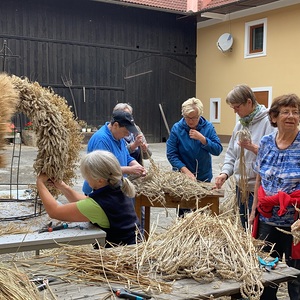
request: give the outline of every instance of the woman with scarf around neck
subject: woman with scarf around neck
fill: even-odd
[[[289,94],[275,98],[269,111],[270,122],[278,131],[263,137],[260,143],[255,166],[255,170],[257,174],[252,212],[249,219],[252,224],[255,219],[252,235],[275,245],[271,255],[282,259],[283,255],[288,266],[300,269],[300,243],[293,245],[293,240],[292,236],[283,232],[278,230],[277,228],[287,231],[291,231],[291,225],[300,217],[294,206],[300,207],[300,166],[299,162],[300,152],[300,133],[298,128],[300,117],[300,98],[294,94]],[[288,292],[291,300],[300,300],[300,277],[296,279],[288,282]],[[264,289],[264,293],[260,299],[267,300],[277,300],[276,294],[278,289],[278,285],[272,285]],[[269,252],[272,247],[266,246],[265,251]]]
[[[212,171],[212,155],[218,156],[222,152],[223,148],[219,138],[212,124],[203,117],[203,104],[198,98],[191,98],[182,103],[182,119],[173,125],[169,138],[167,141],[167,158],[175,171],[179,171],[187,175],[192,180],[197,181],[195,180],[210,182],[213,176]],[[191,210],[181,209],[179,211],[179,216]]]
[[[87,196],[74,190],[62,181],[58,182],[52,182],[46,174],[42,174],[37,177],[37,189],[46,211],[50,217],[58,220],[70,222],[85,222],[89,221],[98,226],[106,232],[106,247],[111,247],[111,245],[126,245],[135,244],[138,239],[136,234],[139,223],[131,197],[135,196],[135,189],[132,183],[128,179],[123,177],[122,171],[119,163],[117,159],[112,153],[102,150],[96,150],[87,154],[81,161],[80,169],[83,176],[94,191]],[[60,206],[47,188],[47,184],[53,185],[62,192],[69,202],[69,203]]]
[[[268,111],[263,105],[259,105],[253,92],[249,86],[242,84],[234,87],[228,94],[226,98],[226,102],[240,118],[233,131],[233,133],[229,142],[223,165],[220,173],[215,179],[216,188],[220,189],[225,182],[230,176],[234,175],[236,184],[236,188],[237,202],[242,225],[246,228],[248,221],[248,217],[251,212],[253,200],[253,195],[256,175],[253,170],[254,165],[256,158],[259,143],[262,137],[274,131],[274,127],[271,126],[268,116]],[[251,134],[251,137],[247,138],[239,139],[239,133],[245,131]],[[241,153],[242,151],[245,164],[244,167],[246,174],[241,173],[242,162],[241,161]],[[240,180],[245,177],[247,182],[246,191],[243,191],[244,180]],[[243,199],[243,197],[246,193],[247,199]]]

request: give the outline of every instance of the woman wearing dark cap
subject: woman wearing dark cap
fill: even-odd
[[[87,150],[88,153],[97,150],[105,150],[110,152],[114,154],[118,160],[120,164],[123,174],[131,174],[140,176],[144,176],[146,172],[145,168],[141,165],[133,158],[129,155],[124,137],[129,135],[129,132],[136,133],[138,132],[131,114],[127,112],[121,111],[113,111],[111,122],[106,122],[97,132],[93,134],[88,143]],[[87,196],[92,190],[91,188],[85,180],[83,187],[83,191]]]

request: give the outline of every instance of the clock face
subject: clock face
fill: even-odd
[[[225,52],[231,49],[233,43],[233,39],[231,34],[229,33],[223,33],[219,38],[217,42],[217,46],[220,51]]]

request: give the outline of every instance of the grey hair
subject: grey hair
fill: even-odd
[[[126,103],[119,103],[114,107],[113,111],[122,110],[120,111],[128,110],[130,114],[132,114],[133,110],[132,106],[130,104]]]
[[[192,112],[196,111],[198,117],[202,115],[203,113],[203,106],[202,102],[198,99],[194,97],[192,98],[190,98],[184,102],[183,101],[182,108],[181,113],[182,111],[182,116],[186,117],[186,116]]]
[[[129,197],[135,197],[135,187],[128,179],[123,177],[122,171],[119,162],[115,156],[110,152],[102,150],[96,150],[91,152],[84,156],[81,160],[80,168],[82,175],[85,179],[90,178],[97,180],[101,178],[107,180],[108,184],[112,186],[116,186],[121,185],[121,189],[123,193]]]
[[[257,105],[257,101],[255,96],[251,88],[248,86],[244,84],[242,84],[234,87],[228,94],[226,98],[226,103],[230,105],[231,104],[243,104],[247,103],[247,101],[249,98],[252,102],[252,106],[254,107]]]

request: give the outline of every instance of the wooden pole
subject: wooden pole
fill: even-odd
[[[161,110],[162,117],[164,121],[164,123],[169,135],[170,135],[170,131],[166,118],[161,104],[159,104],[160,112]]]

